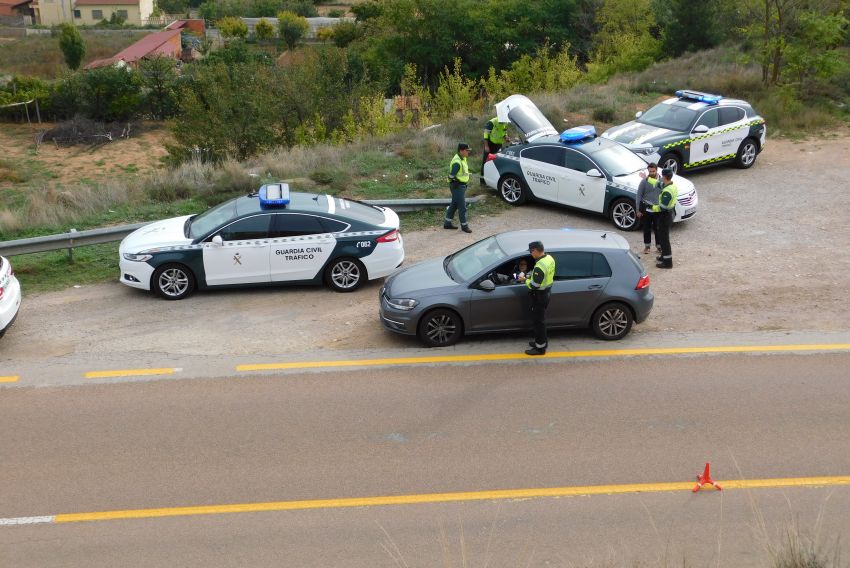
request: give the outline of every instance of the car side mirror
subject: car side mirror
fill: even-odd
[[[710,130],[709,129],[706,125],[698,125],[693,129],[693,133],[698,134],[706,133]]]
[[[223,240],[221,236],[219,235],[215,235],[211,240],[212,244],[215,246],[222,246],[223,244]]]
[[[639,118],[641,117],[643,113],[642,111],[637,111],[635,115],[635,118]]]
[[[605,176],[601,173],[598,169],[594,168],[586,172],[587,177],[601,178]]]
[[[493,281],[488,279],[485,279],[479,283],[478,288],[484,291],[489,292],[493,291],[496,287]]]

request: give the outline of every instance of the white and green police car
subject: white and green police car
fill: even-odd
[[[648,162],[656,162],[663,168],[669,168],[675,171],[696,169],[715,165],[732,163],[740,168],[750,168],[765,145],[766,135],[766,121],[757,114],[748,102],[696,91],[681,90],[675,92],[675,97],[665,100],[646,111],[636,113],[636,120],[608,129],[602,136],[620,142]]]
[[[498,103],[495,110],[502,122],[511,122],[526,141],[503,149],[498,154],[490,154],[483,168],[482,176],[486,185],[495,190],[507,204],[520,205],[530,200],[556,204],[607,216],[616,227],[622,230],[633,230],[639,225],[635,200],[641,179],[640,174],[646,170],[646,162],[617,142],[596,136],[594,126],[585,126],[569,129],[559,135],[551,123],[526,96],[515,94]],[[678,189],[678,198],[674,210],[674,223],[694,218],[698,209],[698,195],[693,183],[676,174],[673,179]]]
[[[257,192],[222,203],[198,215],[185,216],[158,221],[134,231],[123,240],[119,248],[120,282],[134,288],[153,290],[167,300],[183,299],[195,290],[218,287],[324,283],[332,289],[341,292],[352,292],[368,279],[377,279],[388,275],[403,262],[404,252],[398,215],[390,209],[334,196],[291,192],[287,184],[267,184]]]

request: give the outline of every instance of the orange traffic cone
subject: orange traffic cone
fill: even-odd
[[[717,491],[722,490],[721,486],[716,483],[711,479],[710,472],[710,462],[706,462],[704,472],[700,475],[697,476],[697,483],[691,492],[696,492],[703,488],[704,486],[709,485],[713,486]]]

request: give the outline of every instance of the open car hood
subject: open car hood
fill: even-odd
[[[557,135],[558,132],[532,101],[523,95],[512,95],[495,105],[499,122],[512,123],[529,143],[544,136]]]

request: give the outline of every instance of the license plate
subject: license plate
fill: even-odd
[[[686,208],[683,214],[683,217],[686,216],[692,215],[696,210],[696,208],[688,208],[687,210]]]

